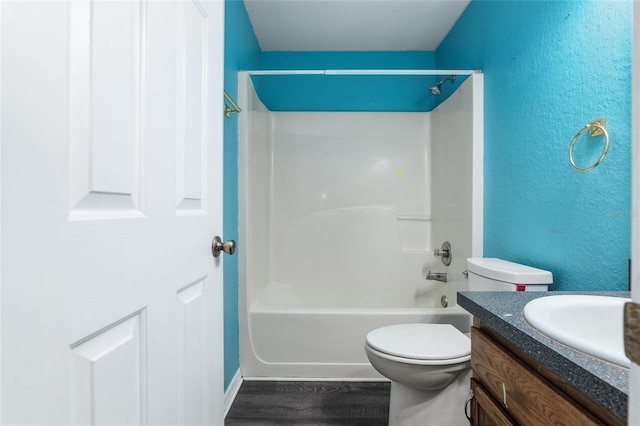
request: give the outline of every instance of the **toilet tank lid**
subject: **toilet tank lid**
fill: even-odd
[[[515,284],[551,284],[553,280],[552,272],[496,258],[468,258],[467,263],[468,271],[487,278]]]

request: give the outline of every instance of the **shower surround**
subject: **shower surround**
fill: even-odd
[[[466,258],[482,256],[482,74],[471,74],[455,92],[432,112],[273,112],[266,109],[255,92],[249,73],[240,72],[238,102],[243,110],[239,117],[239,312],[241,372],[244,377],[268,377],[381,379],[368,362],[363,348],[367,332],[385,325],[413,322],[450,323],[467,333],[470,317],[456,305],[456,291],[467,289]],[[446,240],[452,244],[453,261],[446,267],[433,252]],[[447,273],[447,283],[424,279],[429,271]],[[448,302],[446,309],[441,302],[444,297]]]

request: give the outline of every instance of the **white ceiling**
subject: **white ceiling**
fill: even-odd
[[[467,6],[470,0],[244,0],[245,5],[261,49],[265,51],[430,51],[435,50]]]

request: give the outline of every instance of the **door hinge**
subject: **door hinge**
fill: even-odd
[[[640,365],[640,303],[629,302],[624,305],[624,337],[625,355],[633,362]]]

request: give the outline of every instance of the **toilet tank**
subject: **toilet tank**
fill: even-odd
[[[547,291],[549,286],[553,281],[553,277],[551,272],[497,258],[467,258],[467,267],[469,274],[469,291]]]

